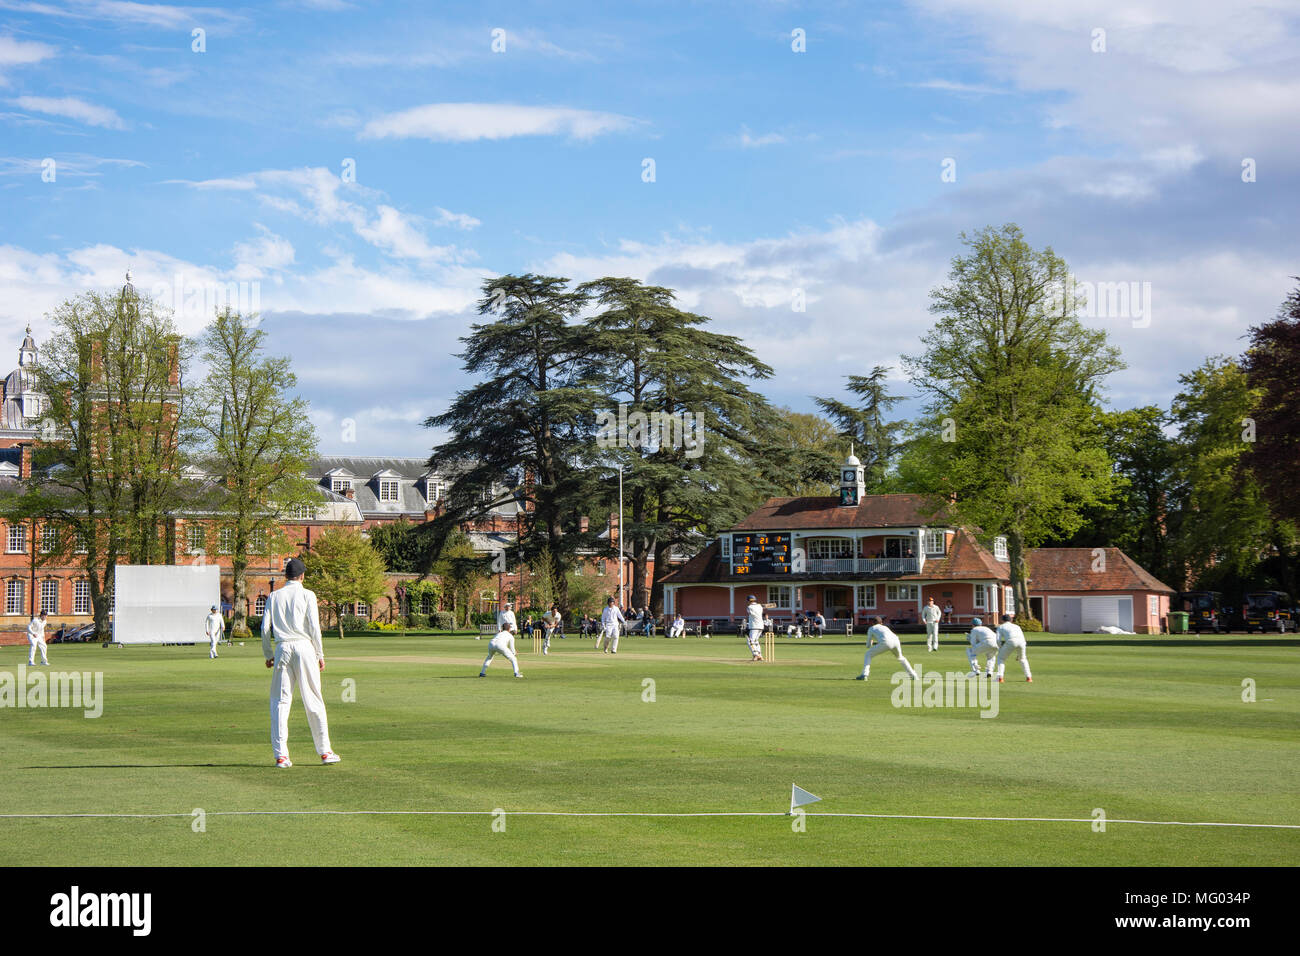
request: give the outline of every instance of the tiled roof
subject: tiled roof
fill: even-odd
[[[944,503],[924,495],[914,494],[866,495],[857,507],[840,506],[838,497],[771,498],[735,526],[733,530],[799,530],[833,528],[866,529],[933,525],[944,526],[950,521]]]
[[[1173,589],[1156,579],[1118,548],[1109,547],[1101,549],[1081,548],[1037,548],[1028,554],[1029,587],[1031,591],[1125,591],[1144,590],[1173,593]],[[1104,563],[1097,560],[1096,550],[1103,551]]]

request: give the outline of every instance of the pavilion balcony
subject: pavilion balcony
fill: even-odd
[[[914,557],[906,558],[893,557],[879,558],[858,558],[821,559],[807,559],[805,569],[807,574],[895,575],[917,573],[920,569],[920,560]]]

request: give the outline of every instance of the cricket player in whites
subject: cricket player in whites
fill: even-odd
[[[986,666],[986,672],[984,676],[992,678],[994,674],[995,660],[999,652],[996,633],[984,625],[979,617],[972,619],[973,626],[968,636],[970,645],[967,650],[967,655],[972,667],[972,677],[980,677],[980,657],[985,658]]]
[[[939,623],[942,617],[942,612],[931,596],[922,611],[922,619],[925,625],[927,637],[927,651],[932,652],[939,650]]]
[[[761,642],[764,629],[764,608],[775,608],[775,604],[762,605],[758,603],[754,595],[749,595],[747,607],[746,638],[751,654],[751,662],[761,662],[763,658],[761,652]]]
[[[898,637],[885,623],[883,616],[876,616],[872,627],[868,630],[867,639],[868,649],[864,658],[863,672],[854,679],[865,681],[869,679],[870,663],[874,656],[887,651],[894,654],[912,679],[918,679],[918,675],[901,651],[901,643]]]
[[[1001,618],[1002,623],[996,631],[1001,643],[997,658],[997,682],[1004,682],[1005,661],[1014,652],[1024,672],[1027,682],[1033,681],[1027,658],[1027,643],[1022,630],[1014,621],[1014,613],[1004,613]]]
[[[325,666],[316,594],[301,585],[306,565],[296,556],[285,564],[285,585],[268,596],[261,626],[262,643],[267,668],[274,668],[270,694],[271,740],[278,768],[292,767],[287,750],[288,720],[295,686],[299,689],[313,739],[323,765],[338,763],[342,759],[331,750],[325,707],[321,692],[320,673]]]
[[[48,666],[47,647],[44,635],[47,621],[47,614],[44,610],[31,619],[27,628],[27,636],[30,647],[28,665],[34,666],[36,653],[39,649],[42,666]]]
[[[512,633],[517,633],[518,629],[518,624],[513,609],[513,602],[507,601],[504,606],[504,608],[497,613],[497,622],[498,633],[508,630]],[[476,640],[481,638],[476,636]]]
[[[626,623],[624,616],[615,603],[615,599],[611,596],[602,612],[601,621],[601,632],[596,641],[597,648],[609,653],[617,653],[617,648],[622,625]],[[605,647],[600,647],[603,641]]]
[[[548,655],[552,636],[560,627],[562,623],[562,617],[557,604],[552,604],[551,608],[542,617],[544,632],[543,654]]]
[[[210,659],[218,658],[217,647],[224,633],[224,620],[218,612],[218,608],[214,605],[210,608],[210,613],[205,619],[205,632],[210,644]]]
[[[497,633],[489,642],[489,650],[478,676],[481,678],[486,676],[486,671],[494,656],[499,654],[505,657],[511,664],[516,678],[522,678],[518,663],[514,645],[514,637],[516,625],[510,624]]]

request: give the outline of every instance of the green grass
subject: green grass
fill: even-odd
[[[594,652],[590,641],[556,641],[551,657],[522,654],[523,681],[498,657],[484,680],[475,678],[487,644],[462,636],[363,636],[327,640],[328,665],[323,676],[333,741],[344,763],[323,768],[316,760],[299,700],[290,721],[291,771],[270,766],[268,680],[258,643],[225,648],[215,662],[199,647],[51,646],[52,670],[103,671],[104,714],[95,720],[75,710],[0,709],[0,812],[210,813],[205,833],[192,832],[190,819],[0,819],[0,864],[117,865],[333,864],[862,864],[1293,865],[1300,856],[1300,830],[1168,827],[1110,823],[1103,834],[1084,823],[853,819],[817,816],[821,812],[1082,818],[1102,807],[1109,818],[1300,824],[1300,645],[1274,638],[1113,638],[1030,634],[1034,685],[1010,662],[997,719],[981,719],[975,709],[899,709],[891,706],[893,660],[877,657],[869,683],[852,681],[861,664],[861,644],[837,639],[780,643],[777,663],[749,664],[739,638],[625,639],[616,658]],[[808,809],[807,832],[794,833],[789,818],[506,817],[506,832],[493,832],[491,816],[219,816],[222,810],[364,809],[664,811],[784,811],[792,781],[824,798]],[[928,671],[966,671],[964,645],[949,636],[939,654],[926,654],[921,637],[906,636],[905,653]],[[0,671],[15,672],[26,646],[0,648]],[[1258,701],[1241,701],[1244,678],[1256,680]],[[356,702],[341,702],[343,679],[355,680]],[[656,701],[643,702],[643,679],[654,678]]]

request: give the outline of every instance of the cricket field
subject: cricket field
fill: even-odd
[[[1034,683],[1010,660],[992,718],[945,698],[936,680],[928,705],[892,679],[898,665],[886,654],[874,659],[870,682],[858,682],[863,644],[843,637],[778,642],[775,662],[752,663],[740,638],[624,638],[616,656],[595,652],[591,640],[556,640],[545,658],[519,639],[522,681],[497,657],[483,680],[477,677],[487,644],[468,635],[362,635],[326,639],[325,697],[338,766],[319,765],[299,699],[290,720],[291,770],[276,770],[269,745],[268,675],[257,640],[224,648],[210,661],[206,645],[113,648],[52,644],[48,672],[103,674],[98,718],[73,707],[15,706],[20,664],[27,684],[46,668],[25,668],[27,647],[0,647],[0,675],[12,692],[0,702],[0,865],[607,865],[1294,865],[1300,858],[1300,643],[1293,637],[1184,637],[1029,634]],[[968,671],[964,640],[947,634],[938,653],[926,653],[923,636],[904,635],[904,653],[926,675]],[[788,816],[792,783],[822,799]],[[1158,825],[1167,822],[1272,825],[1265,827]]]

